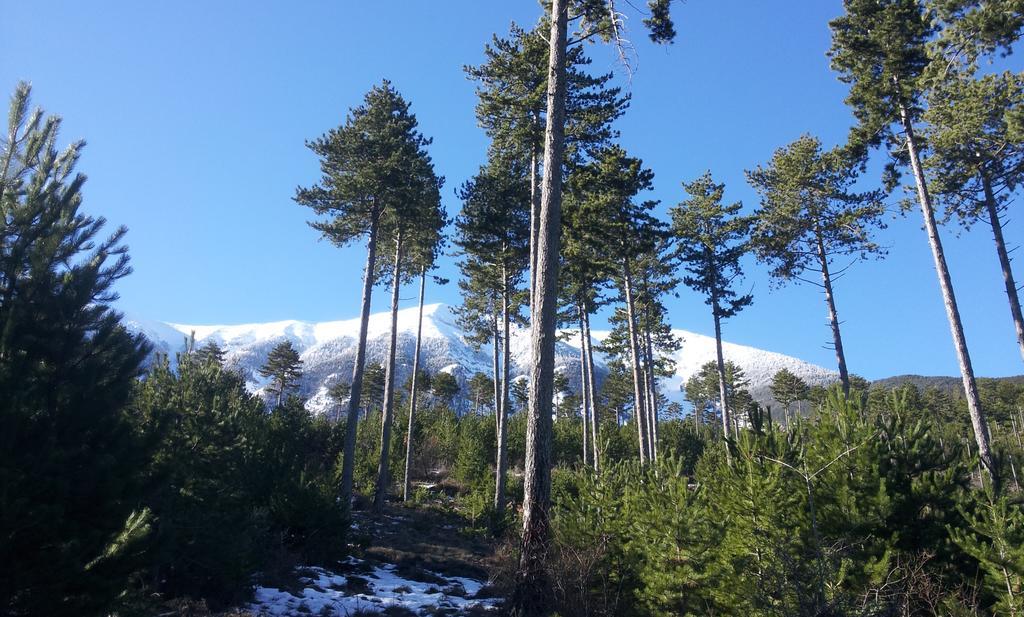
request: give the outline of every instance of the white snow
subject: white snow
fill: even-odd
[[[339,407],[328,394],[331,385],[350,379],[359,327],[359,319],[323,322],[284,321],[236,325],[190,325],[126,319],[126,326],[149,337],[158,351],[171,355],[183,349],[185,339],[195,331],[197,347],[214,340],[226,350],[226,362],[242,372],[250,389],[258,393],[266,383],[257,373],[271,347],[284,340],[292,341],[303,361],[304,378],[299,390],[307,399],[307,408],[316,413],[327,413]],[[490,373],[492,359],[489,345],[476,350],[466,342],[451,307],[443,304],[431,304],[424,307],[422,352],[421,361],[426,371],[451,373],[462,384],[476,372]],[[753,396],[762,401],[769,399],[768,387],[772,377],[779,369],[786,368],[813,385],[837,381],[837,372],[789,356],[752,347],[724,342],[724,355],[743,369]],[[661,382],[661,389],[671,400],[682,401],[681,385],[704,364],[715,359],[714,338],[684,330],[673,330],[683,341],[682,349],[674,354],[677,374]],[[410,371],[418,315],[416,306],[398,311],[397,322],[399,337],[398,382],[403,384]],[[556,366],[570,378],[570,387],[575,388],[579,379],[579,330],[567,330],[556,348]],[[390,313],[382,312],[370,315],[367,351],[369,362],[383,362],[390,328]],[[525,375],[529,365],[530,338],[528,329],[513,327],[511,334],[512,375],[517,379]],[[592,331],[594,341],[599,342],[608,335],[608,331]],[[605,359],[597,356],[595,364],[602,374],[605,370]]]
[[[318,567],[300,567],[295,571],[303,576],[299,579],[302,590],[284,590],[272,587],[257,587],[253,601],[249,609],[259,615],[286,617],[326,614],[344,616],[361,612],[380,613],[391,607],[400,607],[418,614],[428,614],[439,609],[461,611],[476,608],[495,611],[500,600],[492,598],[475,599],[485,584],[477,580],[461,577],[447,577],[430,572],[444,583],[426,583],[401,577],[395,573],[395,566],[386,564],[372,569],[367,573],[351,574],[346,577]],[[350,594],[347,589],[350,579],[362,579],[356,587],[362,591]],[[360,565],[359,560],[350,557],[349,565]]]

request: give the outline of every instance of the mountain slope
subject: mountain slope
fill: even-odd
[[[326,394],[335,383],[350,381],[359,327],[359,319],[315,323],[294,321],[218,326],[204,326],[125,319],[126,326],[131,330],[144,333],[153,343],[156,352],[173,356],[184,349],[186,339],[194,332],[197,347],[214,340],[226,351],[226,363],[241,372],[252,390],[261,391],[266,384],[257,372],[270,350],[283,340],[289,340],[301,354],[304,375],[299,387],[300,393],[308,399],[307,408],[316,413],[336,413],[339,405]],[[491,353],[489,347],[477,349],[465,341],[451,308],[443,303],[425,306],[421,363],[426,372],[449,372],[463,385],[476,372],[491,373]],[[838,379],[835,372],[786,355],[730,343],[724,343],[725,356],[743,369],[750,382],[749,389],[757,400],[770,401],[769,383],[776,370],[786,368],[814,385],[829,383]],[[714,360],[714,338],[683,330],[673,330],[683,341],[682,349],[674,355],[678,367],[674,376],[661,382],[660,387],[670,400],[682,401],[681,385],[705,363]],[[417,308],[399,310],[397,380],[402,385],[410,374],[415,342]],[[565,373],[573,390],[578,389],[580,370],[578,332],[568,332],[565,340],[557,344],[555,369]],[[370,362],[385,363],[390,321],[388,312],[371,314],[368,332],[367,355]],[[529,358],[529,331],[515,328],[512,332],[512,374],[516,377],[525,376]],[[600,378],[606,373],[605,360],[599,357],[595,359]],[[607,331],[593,331],[595,341],[604,340]]]

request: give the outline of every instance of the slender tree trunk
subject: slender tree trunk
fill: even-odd
[[[536,252],[535,287],[531,290],[532,302],[531,362],[525,460],[522,549],[512,600],[512,614],[522,617],[547,614],[550,610],[550,585],[545,570],[550,531],[549,510],[550,505],[551,421],[557,316],[557,298],[559,255],[559,236],[561,224],[562,163],[564,147],[568,0],[552,0],[551,14],[547,109],[544,154],[544,170]]]
[[[901,106],[900,110],[902,122],[906,135],[909,157],[927,233],[932,252],[954,344],[957,354],[974,434],[978,446],[981,463],[988,473],[994,486],[998,487],[998,473],[994,465],[990,445],[990,439],[986,418],[983,412],[955,295],[940,238],[931,201],[921,168],[916,139],[906,106]]]
[[[346,513],[351,507],[357,429],[366,351],[366,341],[376,263],[376,248],[379,226],[380,210],[375,210],[372,215],[367,242],[367,259],[365,267],[361,306],[360,329],[354,366],[346,424],[345,447],[342,467],[341,490],[341,501]]]
[[[426,266],[421,266],[417,330],[411,381],[409,414],[407,431],[403,489],[403,501],[408,501],[410,490],[410,476],[413,447],[414,424],[417,407],[417,396],[419,364],[421,345],[422,327],[426,277]]]
[[[849,396],[850,382],[840,330],[840,325],[835,304],[828,259],[820,229],[816,227],[816,240],[825,296],[833,338],[833,342],[844,396]]]
[[[403,245],[402,231],[396,235],[391,304],[391,327],[387,361],[385,372],[385,387],[382,414],[380,452],[377,480],[374,497],[373,507],[375,512],[382,513],[384,506],[390,481],[389,464],[390,441],[395,397],[395,379],[397,336],[397,317],[401,276],[401,265]]]
[[[599,419],[596,407],[596,373],[593,358],[593,348],[590,329],[589,312],[585,309],[583,313],[583,324],[585,331],[584,339],[588,376],[588,386],[585,394],[591,414],[590,423],[593,467],[596,473],[600,471],[599,459],[599,444],[598,440],[599,430]]]
[[[642,341],[638,341],[641,360],[639,371],[641,387],[641,392],[644,408],[643,422],[647,461],[654,462],[654,457],[652,451],[654,446],[651,442],[651,416],[650,393],[650,387],[647,369],[646,351]],[[642,339],[642,335],[638,331],[638,339]]]
[[[1017,337],[1017,344],[1024,359],[1024,317],[1022,313],[1017,286],[1014,278],[1008,253],[1002,231],[1003,225],[1000,218],[990,179],[986,171],[981,176],[984,189],[987,212],[993,232],[993,236],[1003,276],[1005,289],[1008,299]]]
[[[644,329],[647,361],[647,370],[648,392],[649,402],[647,407],[650,424],[650,434],[651,460],[657,460],[658,456],[658,406],[657,383],[655,373],[655,362],[652,338],[648,319],[648,326]]]
[[[533,295],[536,288],[538,234],[540,223],[541,201],[541,192],[538,185],[539,157],[536,148],[532,148],[530,163],[530,274],[530,290],[529,307],[532,323],[533,317]]]
[[[634,391],[634,418],[637,426],[640,458],[641,464],[646,464],[648,448],[646,437],[646,422],[644,410],[644,397],[642,393],[642,385],[641,381],[639,347],[637,339],[634,299],[632,289],[630,262],[627,257],[623,262],[623,283],[627,312],[628,334],[630,350]]]
[[[588,385],[589,373],[587,364],[587,360],[585,336],[585,330],[583,322],[583,316],[584,310],[581,302],[578,306],[579,319],[581,382],[580,390],[582,430],[583,466],[589,466],[590,462],[590,440],[589,429],[590,415],[589,404],[587,393],[589,389]]]
[[[505,511],[505,493],[507,466],[507,427],[509,408],[509,389],[511,352],[510,347],[510,314],[509,281],[507,269],[503,264],[502,276],[503,280],[502,303],[502,370],[500,408],[498,413],[496,476],[495,499],[494,503],[495,509],[499,514]]]
[[[495,416],[496,436],[499,429],[500,431],[500,393],[501,389],[500,366],[500,338],[498,326],[499,316],[497,310],[496,300],[493,304],[492,321],[492,366],[493,388],[493,407]]]
[[[721,321],[717,299],[713,299],[713,311],[716,345],[716,358],[719,388],[720,402],[723,424],[724,435],[726,439],[730,439],[732,426],[731,415],[727,393],[725,364],[723,350],[721,330]]]

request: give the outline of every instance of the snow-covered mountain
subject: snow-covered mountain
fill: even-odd
[[[335,413],[338,405],[326,394],[335,383],[351,381],[359,323],[358,319],[314,323],[294,321],[236,325],[186,325],[126,318],[127,328],[147,335],[156,351],[171,356],[184,349],[186,339],[194,332],[197,347],[214,340],[225,350],[227,364],[242,373],[252,391],[261,391],[266,384],[257,372],[270,350],[283,340],[290,340],[301,355],[304,370],[299,392],[308,399],[307,408],[316,413]],[[432,303],[424,308],[421,366],[430,373],[442,371],[450,373],[462,384],[477,371],[491,374],[491,352],[489,347],[476,349],[466,341],[450,306]],[[770,398],[768,386],[776,371],[784,367],[813,385],[837,381],[836,372],[782,354],[725,342],[724,356],[741,367],[750,382],[749,389],[756,399],[767,402]],[[680,351],[675,354],[676,375],[661,382],[660,387],[670,400],[682,401],[681,387],[701,366],[715,358],[714,338],[683,330],[673,330],[683,343]],[[418,310],[414,307],[398,311],[398,383],[404,383],[411,372]],[[567,331],[556,349],[556,370],[566,373],[572,390],[578,388],[580,371],[578,331]],[[391,318],[386,311],[370,316],[367,349],[368,361],[384,363]],[[529,358],[529,330],[515,328],[512,332],[512,374],[517,377],[526,374]],[[595,358],[600,378],[606,371],[603,358]],[[592,331],[597,342],[609,334],[604,331]]]

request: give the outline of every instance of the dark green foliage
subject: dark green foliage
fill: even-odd
[[[716,425],[712,420],[720,414],[720,410],[715,407],[720,406],[717,362],[712,361],[702,365],[699,371],[688,379],[685,385],[685,397],[692,404],[700,422],[711,425]],[[741,368],[731,361],[726,361],[724,366],[726,389],[726,398],[729,405],[742,409],[736,404],[739,399],[750,398],[745,389],[748,382]]]
[[[373,363],[367,365],[363,374],[362,389],[362,404],[367,416],[374,412],[378,412],[382,410],[384,397],[385,379],[385,367],[379,363]]]
[[[483,413],[495,413],[494,384],[494,379],[481,372],[477,372],[466,382],[467,392],[470,403],[470,411],[475,415]]]
[[[972,584],[971,557],[955,548],[948,529],[964,526],[955,503],[967,493],[966,471],[956,450],[944,450],[931,435],[931,422],[919,419],[902,398],[890,398],[886,411],[870,412],[833,391],[822,414],[813,422],[798,421],[784,432],[770,426],[759,432],[741,431],[732,444],[732,464],[727,464],[721,448],[706,449],[695,470],[667,455],[645,470],[633,462],[605,466],[602,474],[581,473],[560,492],[555,516],[556,542],[552,579],[564,582],[558,608],[566,614],[659,615],[701,614],[810,615],[951,614],[968,610],[958,586]],[[1013,527],[1000,523],[997,534],[1016,533]]]
[[[205,344],[196,352],[194,357],[196,361],[215,363],[224,367],[225,357],[225,352],[216,341],[211,340]]]
[[[293,388],[301,377],[301,361],[298,353],[290,341],[286,340],[275,346],[268,355],[265,363],[259,370],[259,375],[272,381],[267,388],[268,392],[276,394],[276,405],[280,406],[285,392]]]
[[[1024,510],[1018,500],[1011,500],[1006,495],[996,498],[989,492],[975,496],[962,513],[969,525],[965,528],[951,528],[951,533],[956,544],[979,562],[984,575],[984,587],[996,600],[991,610],[997,614],[1016,615],[1024,611]]]
[[[893,126],[900,121],[900,110],[905,107],[912,121],[922,112],[920,95],[929,61],[925,43],[935,34],[935,24],[919,0],[844,0],[845,14],[829,23],[833,34],[833,43],[829,54],[833,68],[850,87],[847,101],[858,123],[851,131],[849,147],[854,156],[863,156],[870,147],[888,145],[894,160],[888,168],[890,184],[897,179],[898,165],[904,161],[903,137]]]
[[[387,80],[367,92],[364,104],[350,111],[343,126],[331,130],[316,140],[307,142],[307,147],[320,158],[322,178],[319,184],[296,190],[295,202],[312,209],[317,216],[324,217],[311,222],[311,226],[337,245],[343,246],[370,232],[371,225],[378,217],[384,237],[388,237],[401,218],[400,213],[425,199],[424,187],[432,187],[435,194],[440,188],[425,150],[431,141],[419,133],[415,116],[410,113],[410,106]]]
[[[467,488],[478,490],[493,490],[493,465],[495,460],[496,426],[493,417],[470,414],[462,417],[458,423],[456,452],[453,470],[453,478]],[[487,474],[490,469],[491,475]]]
[[[12,97],[8,128],[0,144],[0,372],[0,544],[0,613],[15,615],[75,615],[105,612],[122,589],[150,520],[141,501],[139,470],[147,456],[124,408],[149,347],[140,336],[132,336],[120,326],[120,315],[108,306],[117,297],[112,285],[130,272],[122,227],[103,238],[104,220],[81,213],[83,176],[74,170],[84,144],[80,141],[58,151],[60,119],[30,108],[30,87],[22,82]]]
[[[928,126],[927,136],[931,149],[924,162],[930,173],[931,187],[945,208],[946,219],[954,217],[968,227],[980,218],[986,218],[986,183],[999,211],[1006,207],[1012,193],[1024,177],[1024,77],[1008,72],[983,76],[977,79],[961,75],[952,76],[932,90],[930,105],[925,116]]]
[[[449,373],[440,372],[432,377],[431,386],[431,390],[434,396],[438,398],[442,403],[450,404],[459,391],[459,386],[457,381],[454,376]]]
[[[880,191],[857,193],[849,190],[856,179],[856,162],[847,161],[841,148],[823,152],[818,138],[806,135],[791,144],[776,151],[768,165],[747,172],[748,179],[761,196],[761,208],[757,211],[753,234],[753,246],[758,258],[772,266],[772,275],[782,281],[801,280],[807,270],[820,274],[837,257],[856,256],[862,258],[884,254],[884,250],[872,238],[872,230],[885,227],[882,218],[886,211]]]
[[[782,407],[784,411],[788,414],[789,408],[792,403],[800,401],[807,400],[809,396],[809,388],[806,382],[796,375],[786,369],[780,369],[773,377],[770,389],[773,397]]]
[[[261,400],[247,392],[240,377],[212,363],[180,362],[176,373],[165,361],[154,366],[139,387],[131,405],[141,427],[153,445],[151,466],[147,471],[154,491],[146,498],[156,517],[145,580],[162,593],[203,598],[216,606],[245,597],[253,574],[284,551],[295,551],[314,561],[341,555],[347,524],[336,501],[335,462],[341,449],[341,436],[332,425],[311,419],[299,399],[292,398],[268,415]]]
[[[742,206],[739,202],[727,205],[723,203],[724,185],[714,183],[709,171],[693,182],[682,184],[689,198],[671,209],[672,232],[676,239],[677,257],[687,273],[682,282],[704,296],[716,319],[730,318],[751,304],[753,299],[750,294],[739,295],[735,290],[735,285],[743,275],[740,260],[750,248],[748,244],[752,218],[738,214]]]
[[[499,159],[514,158],[528,168],[532,157],[541,155],[545,126],[549,45],[547,39],[549,24],[543,21],[535,30],[527,31],[513,23],[508,38],[495,37],[484,49],[486,62],[477,67],[465,66],[466,74],[477,83],[477,120],[492,140],[492,150]],[[621,95],[621,89],[609,86],[612,74],[590,75],[587,70],[591,62],[582,46],[574,46],[567,50],[566,69],[567,91],[566,104],[566,161],[574,161],[591,154],[595,148],[618,135],[610,128],[613,121],[622,115],[628,105],[629,97]]]
[[[983,57],[997,54],[1008,55],[1012,52],[1012,44],[1017,41],[1024,26],[1024,14],[1018,0],[931,0],[930,5],[944,26],[937,44],[938,50],[947,61],[967,65],[974,65]]]

